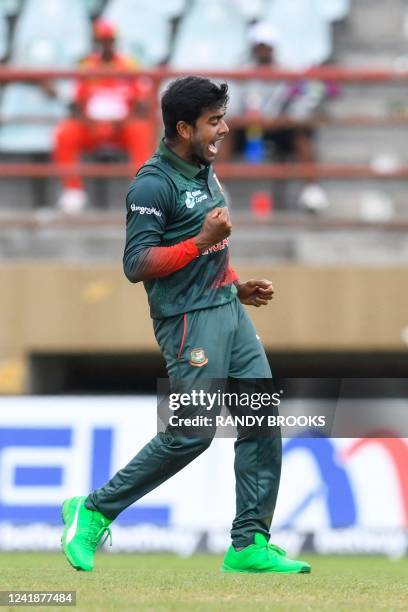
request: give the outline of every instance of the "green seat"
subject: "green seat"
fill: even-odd
[[[321,13],[320,4],[323,0],[281,0],[274,0],[269,9],[266,16],[279,33],[279,40],[276,51],[276,58],[279,64],[289,68],[304,69],[321,64],[330,57],[332,50],[331,24]]]
[[[0,108],[2,117],[8,121],[0,127],[0,151],[4,153],[48,153],[52,148],[55,125],[66,115],[66,107],[60,100],[49,98],[45,92],[37,86],[17,83],[6,85],[3,94]],[[36,121],[31,123],[25,120],[35,116]]]
[[[350,9],[350,0],[320,0],[318,1],[320,12],[324,18],[330,21],[335,21],[343,19],[346,17]]]
[[[0,11],[4,13],[6,15],[11,17],[13,16],[17,16],[19,13],[21,9],[22,5],[22,0],[0,0]]]
[[[227,69],[240,67],[246,60],[249,50],[246,23],[244,18],[238,10],[231,11],[231,4],[229,0],[196,0],[192,8],[183,18],[179,26],[170,63],[173,68],[180,69]]]
[[[159,4],[157,0],[147,3],[140,0],[113,0],[107,7],[103,14],[104,19],[112,22],[118,28],[118,46],[121,51],[133,57],[147,67],[152,67],[166,60],[169,52],[171,35],[170,13],[163,9],[167,2],[162,2],[162,9],[158,10]],[[177,7],[172,0],[173,8]]]
[[[91,27],[88,15],[82,0],[34,0],[26,0],[16,25],[12,46],[11,62],[16,65],[35,66],[45,66],[46,62],[42,61],[38,62],[38,57],[27,55],[27,48],[31,47],[34,41],[49,40],[54,47],[58,48],[58,52],[52,59],[52,66],[57,67],[66,67],[74,65],[78,60],[91,50]]]

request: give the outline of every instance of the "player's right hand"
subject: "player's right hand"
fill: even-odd
[[[225,239],[231,234],[232,226],[227,207],[219,208],[217,207],[207,214],[200,232],[195,238],[195,242],[199,251],[201,252]]]

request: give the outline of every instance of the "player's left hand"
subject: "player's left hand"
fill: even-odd
[[[269,301],[273,299],[274,291],[273,286],[271,281],[263,279],[264,280],[258,280],[252,279],[245,282],[237,283],[238,297],[241,303],[245,305],[249,305],[259,307],[263,305],[267,305]]]

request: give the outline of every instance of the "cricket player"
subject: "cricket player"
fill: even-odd
[[[222,379],[271,381],[272,375],[264,350],[243,305],[266,306],[273,296],[272,282],[265,280],[250,280],[242,283],[229,263],[228,239],[232,228],[222,189],[212,167],[221,142],[229,132],[224,118],[228,97],[228,84],[218,85],[205,78],[189,76],[172,81],[162,97],[162,111],[165,133],[156,153],[140,169],[130,187],[127,198],[127,227],[123,269],[130,282],[143,281],[147,292],[155,335],[166,362],[170,381],[181,381],[184,388],[197,386],[205,379]],[[106,484],[86,497],[75,497],[64,501],[63,508],[64,531],[62,538],[63,550],[70,564],[78,570],[93,570],[96,547],[110,535],[109,525],[122,511],[175,474],[205,450],[211,442],[211,436],[190,435],[173,427],[157,435],[122,469]],[[288,559],[282,549],[269,543],[269,531],[278,493],[281,465],[281,436],[255,436],[243,428],[239,433],[235,445],[236,515],[231,529],[232,543],[226,554],[221,569],[226,572],[250,572],[309,573],[310,565],[302,561]]]

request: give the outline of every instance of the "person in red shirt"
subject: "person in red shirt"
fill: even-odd
[[[101,148],[118,149],[127,153],[136,170],[150,157],[154,148],[154,128],[146,116],[146,101],[151,92],[150,80],[141,77],[133,79],[120,78],[114,75],[115,70],[137,70],[137,62],[115,51],[117,34],[115,27],[107,21],[99,20],[94,27],[96,50],[80,63],[83,70],[106,68],[112,69],[112,76],[80,80],[76,86],[73,116],[65,120],[57,127],[54,146],[54,161],[58,164],[77,164],[80,160],[81,154],[96,151]],[[62,181],[64,189],[59,199],[58,206],[66,213],[79,213],[87,203],[87,198],[81,178],[77,176],[69,176]]]

